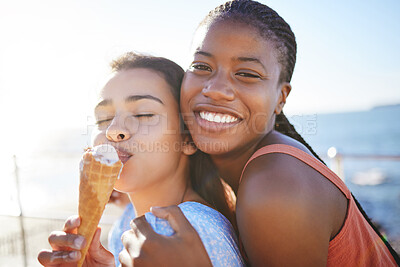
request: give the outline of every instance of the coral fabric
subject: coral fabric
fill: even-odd
[[[292,146],[281,144],[275,144],[263,147],[255,152],[246,164],[241,176],[248,165],[253,159],[266,154],[275,153],[281,153],[293,156],[311,167],[317,171],[330,181],[345,195],[348,200],[348,204],[347,215],[343,226],[341,230],[329,244],[327,266],[394,266],[398,266],[384,243],[365,219],[359,210],[349,190],[343,181],[327,167],[314,157],[303,151]]]

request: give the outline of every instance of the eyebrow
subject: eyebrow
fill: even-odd
[[[125,101],[126,103],[133,102],[145,99],[148,99],[153,100],[160,103],[164,105],[164,104],[161,99],[158,98],[151,95],[132,95],[125,98]],[[95,109],[101,106],[105,106],[110,105],[112,104],[112,100],[108,99],[104,99],[106,100],[103,100],[96,105]]]
[[[160,103],[164,105],[164,104],[161,99],[158,98],[151,95],[132,95],[128,97],[125,100],[126,103],[131,102],[140,101],[138,100],[146,99],[153,100]]]
[[[112,102],[112,101],[108,99],[104,99],[106,100],[103,100],[96,105],[95,109],[96,109],[101,106],[106,106],[111,104]]]
[[[210,53],[199,50],[198,49],[195,53],[195,55],[201,55],[209,57],[213,57],[214,56]]]
[[[263,63],[257,58],[253,57],[236,57],[238,58],[234,58],[233,61],[248,62],[253,62],[258,64],[262,66],[265,71],[266,69]],[[215,57],[210,53],[204,51],[198,50],[195,53],[195,55],[201,55],[212,58]]]
[[[234,59],[235,61],[246,62],[253,62],[258,64],[262,66],[265,71],[266,69],[265,67],[259,59],[251,57],[239,57]]]

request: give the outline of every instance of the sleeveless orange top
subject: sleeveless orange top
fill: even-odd
[[[348,200],[348,206],[346,219],[340,231],[329,244],[328,253],[327,266],[383,266],[387,267],[392,266],[397,266],[396,262],[387,247],[365,219],[359,210],[349,190],[343,181],[327,167],[314,157],[303,151],[292,146],[280,144],[275,144],[263,147],[255,152],[246,164],[243,170],[242,175],[248,164],[254,159],[260,156],[272,153],[280,153],[287,154],[296,158],[313,168],[329,180],[345,195]]]

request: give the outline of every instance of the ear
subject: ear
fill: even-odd
[[[193,155],[197,150],[197,148],[194,143],[190,135],[185,135],[185,136],[182,148],[182,152],[186,155]]]
[[[280,93],[277,105],[274,112],[275,112],[276,115],[280,114],[286,102],[286,99],[290,93],[291,89],[291,87],[290,83],[285,83],[282,83],[280,87]]]

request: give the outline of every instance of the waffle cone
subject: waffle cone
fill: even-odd
[[[83,156],[82,162],[83,164],[83,169],[81,169],[79,192],[79,214],[81,221],[80,227],[78,229],[78,234],[84,236],[86,239],[86,246],[81,251],[81,258],[77,266],[81,267],[84,261],[85,257],[106,205],[108,202],[114,186],[115,182],[119,175],[122,165],[121,160],[111,165],[103,164],[100,162],[95,160],[91,152],[86,152]]]

